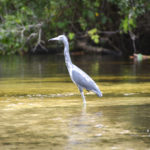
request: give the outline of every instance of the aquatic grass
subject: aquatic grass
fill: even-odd
[[[54,78],[36,78],[16,79],[2,79],[0,82],[0,97],[4,97],[15,96],[15,97],[20,96],[26,96],[30,98],[33,97],[50,97],[48,98],[57,97],[74,96],[79,95],[79,92],[76,86],[71,81],[69,77],[64,77],[60,78],[56,77],[57,78],[52,77]],[[106,78],[108,81],[106,82],[97,82],[100,88],[103,93],[104,97],[129,96],[145,96],[150,96],[150,82],[108,82],[111,79],[115,77],[110,77],[109,80],[106,76],[105,80]],[[86,95],[94,95],[91,91],[90,93],[86,91],[85,91]]]
[[[6,96],[4,97],[11,96],[27,96],[36,97],[40,96],[55,97],[60,97],[75,95],[79,95],[79,92],[75,85],[72,83],[69,77],[61,77],[63,78],[57,77],[51,77],[49,78],[27,78],[23,79],[17,78],[19,79],[8,78],[4,78],[0,80],[0,95],[1,97]],[[106,82],[97,81],[97,83],[103,93],[104,97],[107,96],[133,96],[139,94],[139,97],[142,93],[142,96],[148,96],[150,93],[150,82],[110,82],[110,80],[116,80],[121,77],[115,77],[111,76],[113,77],[105,77]],[[94,95],[90,93],[90,94],[86,92],[86,94],[90,95]],[[104,78],[103,76],[101,80],[105,79]],[[150,77],[144,77],[147,79]]]

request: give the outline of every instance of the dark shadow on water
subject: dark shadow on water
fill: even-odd
[[[0,64],[0,78],[7,77],[11,78],[14,77],[24,78],[31,77],[39,77],[37,78],[49,77],[64,76],[68,77],[68,72],[66,68],[63,55],[41,55],[21,56],[14,55],[12,56],[0,56],[1,63]],[[139,64],[135,64],[132,60],[129,60],[121,58],[116,58],[108,56],[92,55],[80,55],[78,56],[72,56],[72,60],[74,64],[75,64],[86,72],[91,76],[149,76],[150,72],[149,73],[150,68],[149,61],[145,60]],[[150,79],[144,79],[141,81],[145,81],[150,80]],[[132,78],[128,80],[132,80]]]

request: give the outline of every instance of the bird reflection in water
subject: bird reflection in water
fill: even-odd
[[[99,121],[101,120],[102,114],[101,112],[97,112],[93,114],[87,112],[87,108],[86,105],[83,105],[80,115],[75,117],[71,119],[70,119],[68,127],[69,131],[68,143],[66,147],[66,149],[73,149],[71,148],[79,149],[83,147],[85,148],[87,147],[88,149],[88,145],[93,143],[93,141],[98,140],[96,137],[98,135],[103,135],[101,134],[96,132],[98,128],[96,127],[101,124],[100,123]],[[103,126],[102,124],[101,126]]]

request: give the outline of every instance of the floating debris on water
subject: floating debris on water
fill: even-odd
[[[105,127],[101,124],[99,124],[95,125],[96,128],[100,128]]]
[[[125,96],[135,95],[137,93],[124,93],[124,97]]]

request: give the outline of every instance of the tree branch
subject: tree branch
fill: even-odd
[[[38,40],[35,46],[32,51],[35,52],[37,49],[39,45],[43,50],[48,51],[48,49],[46,47],[42,45],[42,44],[46,43],[42,40],[41,41],[42,29],[41,28],[39,29]]]
[[[88,44],[86,43],[88,42],[82,41],[77,41],[77,46],[82,49],[85,50],[87,51],[85,52],[92,52],[99,53],[103,53],[117,55],[119,54],[115,51],[110,50],[102,47],[98,47],[92,46]]]

